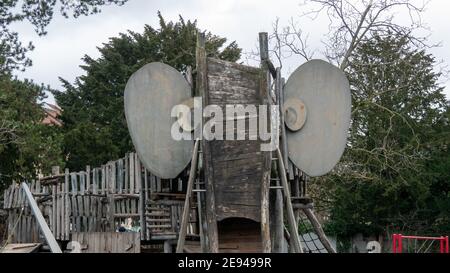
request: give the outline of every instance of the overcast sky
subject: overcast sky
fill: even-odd
[[[105,7],[101,14],[75,19],[65,19],[57,15],[48,27],[48,35],[41,37],[37,36],[29,24],[22,23],[14,25],[14,30],[18,31],[23,42],[33,41],[36,47],[34,51],[29,54],[33,61],[33,66],[29,68],[23,73],[17,74],[21,78],[29,78],[38,83],[49,84],[52,88],[62,89],[58,76],[73,82],[76,77],[81,75],[82,71],[78,66],[82,64],[81,59],[86,53],[92,57],[100,57],[96,47],[100,46],[110,38],[128,30],[142,32],[145,23],[158,28],[157,10],[160,10],[166,20],[177,20],[180,13],[185,19],[198,20],[198,26],[202,29],[227,38],[231,41],[235,40],[244,51],[250,51],[256,48],[258,33],[263,31],[270,32],[274,21],[279,17],[283,26],[292,17],[296,18],[303,12],[300,4],[304,0],[222,0],[218,1],[204,0],[181,1],[177,0],[131,0],[123,6],[119,7],[115,6]],[[430,28],[432,32],[430,38],[433,43],[442,41],[442,46],[431,51],[437,58],[446,64],[450,64],[450,0],[430,0],[422,19]],[[327,32],[327,19],[322,17],[313,22],[303,20],[301,26],[303,31],[310,34],[310,45],[311,49],[321,50],[323,37]],[[289,61],[284,73],[288,74],[304,61],[299,58],[292,57]],[[442,80],[447,87],[445,92],[450,100],[450,81]]]

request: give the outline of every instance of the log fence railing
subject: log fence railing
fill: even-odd
[[[83,171],[71,172],[67,169],[61,174],[56,167],[52,176],[26,182],[55,238],[60,241],[70,241],[72,233],[89,232],[111,232],[124,230],[139,232],[142,241],[157,239],[176,239],[181,221],[187,182],[181,178],[168,180],[161,179],[153,175],[143,167],[136,153],[129,153],[125,157],[115,161],[111,161],[97,168],[86,167]],[[14,183],[4,191],[4,209],[8,211],[8,233],[12,243],[26,243],[43,241],[38,226],[19,183]],[[192,208],[187,234],[196,236],[198,231],[195,208]],[[188,171],[179,176],[188,178]]]

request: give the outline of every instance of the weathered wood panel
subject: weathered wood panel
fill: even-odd
[[[256,116],[250,116],[250,113],[246,113],[244,135],[246,140],[212,140],[209,145],[211,158],[205,160],[207,176],[211,176],[214,185],[215,205],[217,222],[227,218],[239,217],[253,220],[257,222],[261,222],[261,207],[262,185],[265,180],[269,167],[267,163],[270,153],[261,151],[262,140],[250,140],[248,136],[257,133],[250,130],[249,120],[258,118],[259,105],[265,104],[264,97],[266,89],[264,75],[260,69],[214,59],[207,58],[207,86],[206,93],[208,105],[217,105],[222,106],[239,104],[245,106],[254,105],[257,110]],[[226,128],[224,128],[224,139],[226,139]]]
[[[80,246],[80,252],[83,253],[140,253],[140,233],[130,232],[88,232],[84,233],[72,233],[72,242],[78,242]]]
[[[29,183],[32,192],[44,216],[57,240],[69,241],[72,233],[91,232],[108,232],[115,231],[121,227],[130,228],[137,231],[141,228],[140,236],[142,240],[149,240],[155,236],[164,237],[176,237],[179,227],[185,189],[182,180],[163,180],[153,175],[143,167],[136,153],[129,153],[124,158],[110,162],[97,168],[87,167],[85,171],[75,172],[67,172],[45,182],[38,181]],[[8,212],[8,232],[11,236],[10,243],[36,243],[42,240],[35,220],[18,185],[14,183],[3,192],[4,202],[3,206]],[[188,235],[195,235],[197,231],[195,210],[193,210],[191,220],[188,226]],[[188,173],[186,170],[182,176],[186,178]]]

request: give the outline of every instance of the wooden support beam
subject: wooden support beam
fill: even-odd
[[[142,180],[142,171],[140,159],[138,157],[138,176],[139,180],[137,182],[139,186],[139,207],[138,211],[140,216],[140,221],[141,231],[140,229],[141,235],[141,240],[145,240],[147,227],[146,223],[145,212],[146,212],[145,205],[145,188],[146,190],[145,183],[146,179]],[[144,175],[146,175],[146,172],[144,172]]]
[[[44,236],[46,241],[49,246],[52,253],[62,253],[61,249],[56,240],[53,234],[47,224],[35,200],[32,195],[30,190],[28,186],[24,181],[21,185],[22,189],[24,192],[28,202],[39,226]]]
[[[56,184],[52,184],[52,213],[51,226],[53,233],[56,233],[57,229],[56,230],[57,220],[57,201],[56,188],[57,188]],[[55,176],[59,176],[60,168],[55,166],[55,167],[52,168],[52,175]]]
[[[192,194],[193,185],[195,180],[197,168],[198,156],[198,152],[200,140],[198,138],[195,143],[191,164],[186,195],[182,218],[181,220],[180,229],[177,245],[176,253],[182,253],[183,251],[189,218],[191,208]]]
[[[269,152],[264,163],[264,171],[261,183],[261,226],[262,248],[262,252],[267,253],[272,252],[272,247],[270,227],[270,222],[269,220],[270,216],[269,207],[271,166],[272,158]],[[271,81],[269,71],[269,67],[266,61],[269,59],[268,44],[268,34],[264,32],[265,33],[259,33],[259,37],[260,53],[262,74],[261,79],[260,95],[262,105],[268,105],[272,104],[273,100],[270,92],[271,88]],[[267,128],[271,128],[271,121],[269,118],[268,121]]]
[[[215,208],[215,201],[212,166],[206,162],[211,162],[211,149],[209,141],[202,141],[202,148],[205,178],[206,194],[205,206],[207,231],[205,234],[206,245],[207,247],[206,252],[217,253],[219,248],[218,245],[218,232]],[[203,107],[209,104],[208,96],[205,95],[208,87],[207,72],[207,57],[205,48],[206,38],[204,33],[198,31],[197,36],[196,61],[197,75],[197,83],[196,96],[202,96]],[[204,117],[203,123],[197,128],[201,128],[205,121]],[[195,135],[199,135],[196,132]]]
[[[285,203],[287,211],[287,217],[291,236],[293,245],[291,246],[295,253],[303,253],[303,251],[299,237],[298,231],[298,227],[296,222],[294,213],[291,201],[291,196],[287,179],[284,165],[281,154],[280,149],[277,149],[278,165],[278,169],[281,179],[282,185],[284,189],[284,195]]]
[[[165,242],[164,240],[164,253],[172,253],[172,244],[170,240],[166,240]]]
[[[260,32],[259,35],[260,55],[262,67],[263,65],[270,73],[274,79],[278,76],[277,75],[275,67],[273,64],[270,60],[269,56],[268,41],[268,33],[266,32]]]
[[[64,188],[63,193],[64,191],[63,199],[64,197],[64,211],[65,209],[64,216],[64,240],[69,240],[70,230],[70,208],[69,189],[69,181],[70,177],[69,170],[67,167],[65,170],[65,175]]]
[[[272,248],[272,252],[277,253],[282,253],[284,250],[284,219],[283,204],[283,200],[282,191],[283,187],[279,186],[277,189],[270,192],[270,214],[271,212],[270,218],[271,226],[270,224],[271,234]],[[277,185],[281,185],[280,181],[276,181]]]
[[[328,252],[329,253],[337,253],[335,249],[331,244],[324,232],[320,223],[316,217],[312,209],[303,209],[303,211],[313,226],[314,230],[318,236],[319,239],[325,248]]]

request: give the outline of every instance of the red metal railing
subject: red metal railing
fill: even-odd
[[[393,244],[392,249],[393,253],[402,253],[403,249],[403,239],[407,239],[426,240],[432,240],[439,241],[440,243],[440,253],[449,253],[449,236],[432,237],[418,236],[407,236],[400,234],[393,234]]]

